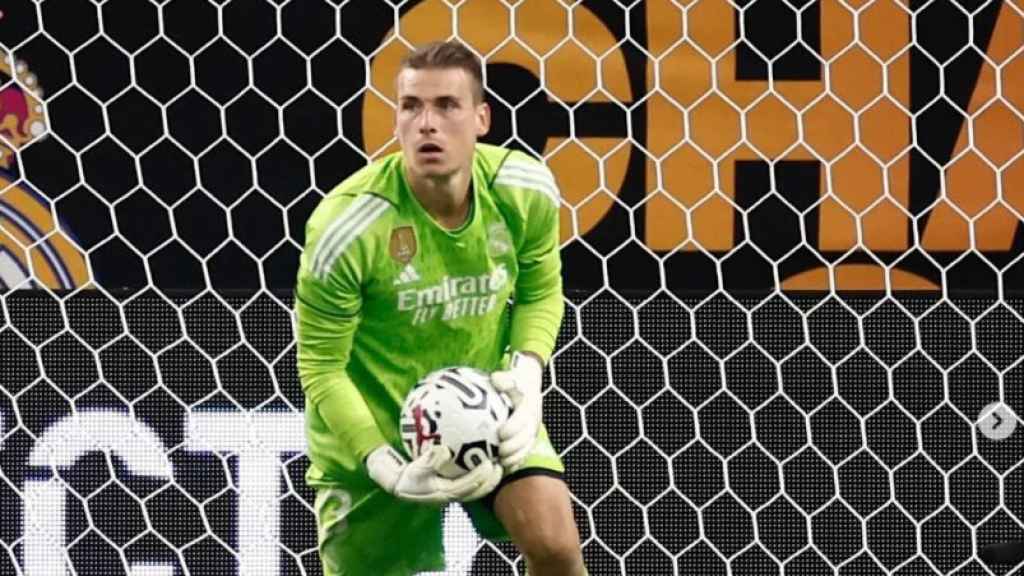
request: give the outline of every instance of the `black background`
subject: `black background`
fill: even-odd
[[[563,325],[553,366],[557,387],[546,381],[545,418],[555,447],[563,454],[590,573],[639,575],[686,574],[890,574],[982,574],[974,545],[1024,536],[1013,516],[1024,516],[1024,436],[1019,429],[1006,440],[990,441],[972,424],[981,410],[1002,397],[1019,414],[1024,412],[1024,371],[1018,342],[1006,337],[1024,328],[1011,310],[1024,304],[1016,300],[992,308],[983,300],[928,301],[920,297],[905,303],[882,298],[770,298],[755,309],[756,299],[675,300],[667,296],[628,304],[606,292],[588,300]],[[83,496],[68,497],[68,535],[88,534],[70,552],[79,574],[123,574],[116,548],[100,539],[100,533],[122,547],[149,527],[154,532],[124,549],[128,560],[182,563],[194,574],[235,574],[237,461],[230,453],[195,453],[181,448],[187,411],[302,411],[287,299],[207,296],[165,300],[152,291],[135,298],[120,317],[118,301],[95,290],[60,300],[37,292],[18,291],[5,298],[0,347],[16,369],[0,371],[0,416],[7,423],[0,458],[0,541],[10,554],[0,554],[0,574],[12,574],[20,551],[22,481],[60,476]],[[172,486],[132,475],[97,451],[66,470],[27,466],[37,436],[71,412],[98,408],[121,411],[150,426],[161,439],[176,470]],[[295,453],[282,458],[281,574],[318,573],[310,490],[301,482],[307,459]],[[475,557],[472,574],[513,574],[496,550],[516,556],[507,544],[482,548]],[[990,566],[996,574],[1008,574],[1009,567]],[[103,485],[114,477],[125,487]]]

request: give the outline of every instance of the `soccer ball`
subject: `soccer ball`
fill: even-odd
[[[498,429],[508,418],[513,408],[507,396],[494,389],[487,373],[468,367],[449,367],[429,373],[419,381],[406,397],[401,414],[401,430],[404,447],[410,458],[415,459],[435,444],[447,446],[454,455],[453,460],[445,464],[439,472],[443,477],[454,478],[461,476],[485,460],[498,461]]]

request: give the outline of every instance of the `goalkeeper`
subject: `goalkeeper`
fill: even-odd
[[[310,465],[305,479],[315,490],[319,549],[325,575],[396,576],[443,569],[442,508],[447,502],[462,501],[478,532],[488,539],[511,539],[524,555],[530,576],[575,576],[586,575],[562,464],[541,421],[542,368],[552,352],[563,313],[558,226],[558,190],[549,169],[524,154],[476,142],[490,127],[490,111],[483,98],[481,65],[471,51],[453,41],[423,46],[404,59],[397,77],[396,135],[402,149],[351,175],[324,198],[309,219],[295,292],[299,371],[306,400],[306,432]],[[500,430],[500,465],[486,462],[458,479],[445,479],[435,471],[452,453],[440,446],[412,462],[402,454],[398,420],[405,395],[418,379],[434,369],[464,364],[491,372],[495,387],[509,394],[515,409]]]

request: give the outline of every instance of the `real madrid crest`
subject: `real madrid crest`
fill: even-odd
[[[492,224],[488,228],[488,248],[489,254],[493,257],[498,257],[507,254],[512,248],[512,242],[510,234],[507,227],[501,222]]]
[[[417,250],[417,245],[415,233],[412,226],[402,226],[393,229],[390,238],[389,251],[392,258],[402,264],[408,264],[416,254]]]
[[[44,93],[40,81],[23,60],[13,58],[5,53],[0,55],[0,209],[0,293],[9,289],[45,286],[53,289],[68,290],[88,285],[91,280],[85,255],[54,216],[50,204],[23,174],[17,153],[34,142],[47,137],[48,129],[43,103]]]

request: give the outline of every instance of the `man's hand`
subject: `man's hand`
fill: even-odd
[[[515,352],[508,370],[491,373],[491,382],[497,390],[507,394],[513,405],[514,409],[508,420],[498,431],[500,443],[499,452],[502,467],[508,472],[513,471],[521,465],[534,445],[542,419],[542,405],[541,390],[543,369],[540,359],[533,355]]]
[[[421,503],[444,504],[453,501],[469,501],[481,498],[495,489],[503,474],[502,468],[489,460],[483,462],[464,475],[454,479],[450,479],[440,476],[438,471],[442,465],[453,457],[450,448],[434,445],[417,459],[409,462],[396,450],[386,443],[367,455],[366,463],[369,476],[386,491],[402,499]]]

